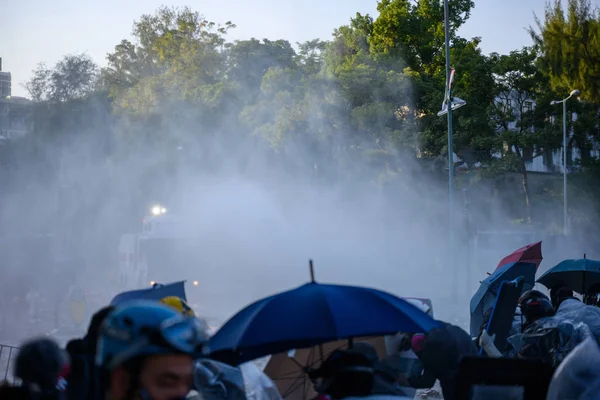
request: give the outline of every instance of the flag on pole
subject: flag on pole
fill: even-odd
[[[449,80],[447,81],[447,85],[445,89],[445,93],[442,105],[442,108],[441,112],[443,113],[447,112],[447,105],[448,99],[454,76],[455,71],[452,67],[450,74]]]

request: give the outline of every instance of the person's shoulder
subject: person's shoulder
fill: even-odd
[[[470,335],[464,329],[459,326],[448,323],[444,323],[444,330],[448,331],[454,335],[460,335],[462,336],[469,337],[470,339]]]
[[[81,354],[85,354],[87,348],[85,343],[84,340],[80,339],[73,339],[68,342],[65,348],[66,351],[71,355]]]
[[[560,313],[562,311],[571,311],[571,310],[585,307],[585,304],[578,299],[576,298],[570,297],[572,298],[567,298],[561,301],[561,302],[557,309],[557,313]]]

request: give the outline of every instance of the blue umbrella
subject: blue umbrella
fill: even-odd
[[[516,262],[504,265],[496,270],[482,282],[479,288],[471,299],[470,306],[471,319],[470,326],[470,332],[473,337],[479,334],[481,326],[483,322],[485,312],[493,307],[498,290],[503,281],[512,281],[522,276],[524,280],[523,291],[532,289],[535,284],[535,276],[537,265],[532,263]]]
[[[560,286],[564,285],[581,294],[586,294],[592,286],[600,283],[600,261],[591,260],[586,258],[581,259],[575,259],[565,260],[545,272],[537,281],[550,289],[556,286]]]
[[[155,300],[159,301],[165,297],[172,296],[179,297],[187,301],[184,285],[185,281],[181,281],[163,285],[161,284],[154,284],[151,288],[122,292],[113,298],[110,304],[115,306],[133,300]]]
[[[378,336],[400,332],[427,332],[440,324],[410,303],[391,294],[373,289],[360,287],[322,284],[312,282],[294,289],[262,299],[246,307],[229,320],[211,339],[204,348],[205,353],[213,358],[236,364],[292,349],[310,347],[332,341],[357,337]]]

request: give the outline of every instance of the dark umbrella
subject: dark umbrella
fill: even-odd
[[[155,300],[159,301],[165,297],[174,296],[181,298],[187,301],[184,285],[185,281],[181,281],[163,285],[161,284],[155,284],[150,288],[124,292],[119,294],[113,298],[110,304],[114,306],[122,304],[122,303],[134,300]]]
[[[270,357],[269,361],[265,367],[264,372],[276,385],[282,398],[286,400],[299,400],[312,399],[317,396],[313,383],[309,375],[309,371],[318,369],[321,365],[334,351],[338,350],[347,349],[349,345],[347,339],[334,342],[330,342],[322,345],[276,354]],[[355,345],[362,342],[373,346],[378,358],[385,358],[387,355],[385,344],[385,339],[382,337],[372,337],[368,338],[354,338]]]
[[[556,286],[560,286],[564,285],[581,294],[586,294],[593,285],[600,283],[600,261],[591,260],[586,258],[581,259],[575,259],[565,260],[545,272],[537,281],[538,282],[550,289]]]
[[[519,249],[510,254],[502,259],[496,268],[499,268],[506,264],[518,262],[524,262],[536,264],[538,268],[543,258],[542,253],[542,247],[541,249],[542,241],[536,243],[530,244]]]
[[[473,296],[470,303],[471,322],[470,323],[470,332],[473,337],[479,335],[485,312],[489,309],[493,307],[498,290],[503,281],[511,281],[523,276],[524,281],[523,291],[531,289],[535,284],[535,275],[537,267],[536,264],[520,262],[515,262],[503,266],[499,268],[482,282],[478,290]]]
[[[369,288],[339,285],[329,285],[312,282],[294,289],[262,299],[246,307],[224,324],[205,346],[204,351],[210,357],[234,364],[238,364],[265,356],[289,350],[310,347],[336,340],[370,336],[380,336],[402,332],[427,332],[440,325],[434,319],[407,301],[385,292]]]

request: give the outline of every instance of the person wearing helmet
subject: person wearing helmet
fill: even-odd
[[[554,308],[549,298],[542,293],[536,290],[528,290],[522,294],[518,304],[524,319],[522,326],[522,333],[535,322],[544,317],[552,317],[555,313]]]
[[[196,317],[196,316],[193,310],[184,299],[176,296],[170,296],[163,298],[160,302],[175,309],[182,314],[189,317]]]
[[[199,323],[197,319],[184,316],[173,308],[157,302],[148,301],[130,302],[117,309],[108,316],[101,327],[98,343],[96,365],[106,371],[108,378],[106,390],[107,398],[118,400],[132,399],[157,400],[167,400],[184,399],[192,388],[195,355],[199,346],[208,339],[208,334]]]
[[[584,324],[577,324],[572,321],[556,315],[550,299],[541,292],[534,290],[529,290],[522,295],[519,301],[519,306],[525,319],[521,334],[509,339],[514,346],[518,357],[528,359],[539,360],[555,368],[559,365],[566,356],[580,343],[592,335],[588,326]]]

